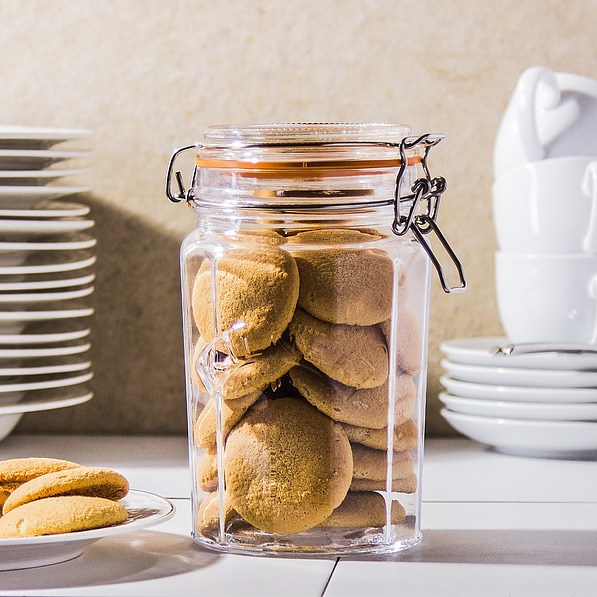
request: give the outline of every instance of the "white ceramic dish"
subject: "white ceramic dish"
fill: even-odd
[[[23,322],[45,320],[66,319],[82,317],[87,317],[93,314],[94,308],[80,306],[79,308],[61,309],[33,310],[0,310],[0,321],[25,321]]]
[[[444,393],[440,393],[439,398],[450,411],[461,413],[489,417],[540,420],[571,421],[597,421],[597,403],[550,403],[479,400],[454,396]]]
[[[0,417],[16,414],[20,414],[68,407],[77,405],[88,401],[93,397],[93,393],[85,386],[77,385],[72,386],[28,391],[1,393],[0,396]]]
[[[509,345],[509,340],[505,337],[479,337],[476,338],[453,339],[440,344],[440,350],[447,355],[450,361],[454,363],[484,366],[496,366],[508,368],[548,369],[571,370],[587,370],[592,369],[597,370],[597,354],[578,354],[546,353],[491,356],[490,351],[493,347]]]
[[[59,374],[53,376],[49,376],[42,381],[20,381],[13,383],[0,383],[0,393],[25,392],[33,390],[40,390],[66,387],[81,384],[90,380],[93,376],[93,372],[88,372],[83,374],[72,376],[66,376]]]
[[[91,248],[95,246],[97,242],[95,238],[85,233],[66,233],[68,234],[56,235],[41,239],[37,239],[34,241],[0,241],[0,252],[51,251],[82,250]]]
[[[98,529],[62,534],[31,537],[0,539],[0,570],[14,570],[48,565],[66,561],[74,558],[81,554],[85,547],[105,537],[129,533],[165,522],[173,516],[175,511],[174,506],[166,499],[151,493],[134,490],[130,490],[127,496],[119,502],[129,511],[129,519],[120,525]]]
[[[52,321],[46,322],[42,322],[25,325],[18,334],[10,333],[6,333],[5,330],[0,328],[0,348],[4,345],[23,345],[52,344],[82,339],[90,334],[90,328],[86,325],[75,320],[71,322]]]
[[[21,148],[28,149],[49,147],[65,141],[87,139],[91,137],[91,131],[83,129],[40,127],[36,127],[13,125],[2,125],[0,128],[0,139],[2,148]]]
[[[84,269],[93,265],[96,261],[96,257],[87,253],[84,256],[75,251],[71,253],[53,256],[52,253],[36,255],[32,255],[25,264],[16,266],[0,266],[0,275],[40,274],[62,272]]]
[[[53,301],[69,300],[86,297],[93,293],[94,287],[90,286],[81,289],[61,291],[62,292],[36,292],[14,293],[6,293],[0,292],[0,305],[8,303],[14,304],[21,303],[33,303]]]
[[[476,441],[489,445],[502,452],[519,455],[550,457],[577,457],[587,455],[597,455],[597,422],[520,420],[516,419],[485,417],[453,412],[447,409],[442,409],[441,413],[454,429]]]
[[[79,232],[89,229],[94,226],[94,221],[89,219],[68,219],[54,220],[0,219],[0,233],[18,235],[38,235],[59,234],[67,232]]]
[[[90,168],[79,168],[75,169],[54,169],[32,170],[0,170],[0,185],[17,185],[32,186],[37,184],[41,185],[45,185],[59,178],[82,175],[90,172]]]
[[[18,360],[10,361],[0,360],[0,377],[19,376],[46,375],[52,375],[62,373],[70,373],[84,371],[91,368],[91,361],[75,357],[62,357],[58,358],[41,358],[34,361],[29,360],[25,361]]]
[[[597,402],[597,388],[558,388],[536,387],[510,386],[472,383],[453,379],[447,376],[441,376],[440,381],[446,388],[450,394],[462,397],[483,400],[512,401],[549,403],[580,403]]]
[[[35,219],[52,218],[75,217],[82,217],[87,215],[90,211],[89,206],[83,204],[57,201],[51,202],[44,202],[29,209],[4,209],[0,208],[0,218],[9,218],[13,219],[26,218]]]
[[[68,277],[63,273],[57,274],[47,274],[24,276],[26,275],[0,277],[0,292],[17,291],[47,290],[61,288],[66,288],[86,285],[92,283],[95,279],[95,274],[89,274],[82,276],[78,273],[74,276]]]
[[[92,157],[93,153],[89,151],[38,150],[32,149],[0,149],[0,168],[7,170],[39,170],[54,164],[68,160],[86,160]]]
[[[0,185],[0,205],[5,209],[17,208],[24,209],[35,206],[41,201],[62,198],[69,195],[87,193],[91,191],[91,187],[85,186],[62,186],[50,185],[36,186]]]
[[[78,340],[68,344],[57,346],[46,346],[44,345],[32,347],[24,347],[12,348],[0,347],[0,359],[17,359],[43,357],[53,357],[80,354],[86,352],[90,349],[91,344],[82,340]]]
[[[519,369],[496,367],[484,367],[473,365],[465,365],[452,362],[445,358],[441,364],[452,378],[475,383],[505,385],[543,387],[578,388],[597,387],[597,371],[552,370],[538,369]]]

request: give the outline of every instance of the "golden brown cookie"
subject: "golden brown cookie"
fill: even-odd
[[[14,490],[4,504],[3,509],[4,515],[16,508],[30,502],[50,497],[69,495],[76,495],[98,497],[117,501],[127,495],[129,486],[126,479],[118,473],[109,469],[94,467],[79,467],[45,474],[24,483]]]
[[[330,324],[316,319],[298,307],[289,326],[289,331],[305,359],[331,378],[345,385],[359,389],[379,387],[388,379],[388,355],[386,342],[378,326],[370,326],[366,327]]]
[[[300,286],[298,305],[317,318],[330,323],[366,326],[378,324],[391,316],[394,272],[392,259],[382,251],[376,250],[336,247],[293,252],[299,270]],[[326,242],[333,242],[334,235],[338,235],[337,243],[361,242],[376,238],[356,231],[344,231],[344,235],[327,231],[313,231],[299,234],[290,238],[289,242],[305,241],[308,236],[313,243],[318,236]]]
[[[0,508],[2,507],[8,497],[9,497],[10,493],[9,491],[2,489],[0,489]]]
[[[77,496],[70,496],[50,497],[30,502],[16,508],[0,518],[0,537],[21,537],[47,535],[102,528],[122,523],[127,520],[128,516],[127,510],[118,502],[101,497]]]
[[[220,506],[218,497],[218,493],[214,491],[206,496],[202,501],[199,507],[197,518],[199,531],[203,534],[215,535],[219,530],[219,510]],[[227,525],[236,513],[231,506],[230,501],[226,498],[224,506],[224,525]]]
[[[361,444],[379,450],[386,450],[388,446],[387,428],[379,429],[371,429],[344,424],[342,424],[351,442]],[[395,427],[393,449],[396,451],[405,451],[417,447],[418,437],[417,425],[411,418]]]
[[[336,382],[316,370],[305,367],[295,367],[289,372],[294,386],[308,401],[325,414],[335,420],[357,426],[380,429],[387,425],[388,386],[387,382],[375,388],[363,389],[359,390]],[[397,424],[402,423],[411,416],[416,400],[416,390],[413,379],[407,375],[398,375],[396,382],[396,398],[395,415]]]
[[[295,262],[288,252],[275,247],[267,247],[246,249],[231,249],[216,263],[216,292],[218,335],[227,334],[227,347],[235,356],[240,357],[262,351],[278,341],[292,318],[298,298],[299,284],[298,270]],[[192,309],[196,324],[202,337],[207,341],[212,341],[214,332],[211,279],[211,269],[201,266],[195,281],[192,293]]]
[[[415,375],[421,370],[422,362],[422,353],[421,336],[415,312],[409,307],[401,307],[398,312],[397,342],[396,349],[396,358],[398,367],[403,371],[411,375]],[[380,327],[389,345],[391,332],[391,324],[390,319],[380,323]]]
[[[217,423],[215,403],[213,398],[208,401],[203,409],[197,419],[194,426],[194,438],[195,444],[199,447],[208,448],[215,452],[216,446],[216,427]],[[222,401],[223,430],[224,440],[232,428],[243,416],[252,404],[253,405],[260,397],[262,392],[256,392],[245,396],[231,402]]]
[[[350,490],[354,492],[367,491],[386,491],[386,480],[377,480],[353,478],[350,488]],[[392,480],[392,491],[400,493],[414,493],[417,488],[417,476],[413,473],[408,476],[408,477]]]
[[[386,526],[386,502],[381,494],[373,492],[355,492],[349,491],[344,501],[321,525],[328,527],[358,528]],[[398,501],[392,500],[391,524],[400,524],[404,519],[407,513]]]
[[[218,482],[217,452],[210,448],[203,455],[199,460],[198,467],[199,481],[201,489],[206,492],[213,492],[217,490]]]
[[[377,450],[356,443],[351,445],[353,452],[353,477],[356,478],[376,480],[385,480],[387,475],[387,452],[384,450]],[[414,461],[409,451],[403,452],[394,452],[392,463],[392,479],[405,478],[412,474]]]
[[[352,452],[347,437],[341,427],[304,400],[297,398],[281,398],[273,400],[264,400],[254,407],[230,433],[226,446],[225,479],[232,506],[247,522],[260,529],[271,533],[290,534],[306,530],[319,524],[329,516],[345,497],[352,478]]]
[[[257,244],[278,245],[282,243],[284,239],[279,233],[271,229],[254,229],[256,230],[242,229],[244,230],[234,231],[224,234],[222,238],[225,241],[245,246],[248,244]]]
[[[369,242],[381,239],[382,237],[378,232],[372,229],[362,229],[358,230],[343,228],[331,228],[327,229],[318,229],[302,231],[286,238],[286,242],[292,244],[313,244],[332,245],[346,243],[352,243]]]

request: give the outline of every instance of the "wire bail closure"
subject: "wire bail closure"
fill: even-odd
[[[449,243],[441,231],[436,221],[439,211],[441,196],[446,189],[446,180],[442,177],[432,177],[427,163],[429,151],[445,137],[441,134],[428,133],[417,137],[406,137],[398,144],[365,142],[369,145],[378,145],[388,147],[399,147],[400,155],[400,167],[397,175],[394,196],[394,217],[391,230],[398,236],[403,236],[410,230],[426,252],[438,274],[443,289],[447,294],[463,292],[467,285],[463,266]],[[168,199],[175,204],[184,200],[190,205],[195,199],[193,192],[198,172],[198,165],[194,166],[189,188],[185,189],[181,171],[174,171],[174,165],[177,158],[183,152],[204,147],[200,144],[196,143],[184,146],[174,151],[170,158],[167,171],[165,189]],[[459,281],[457,286],[450,286],[441,262],[425,238],[430,233],[435,234],[457,270]],[[409,166],[407,153],[419,147],[424,149],[421,164],[425,176],[415,180],[407,194],[402,194],[402,189],[406,182],[405,175]],[[407,215],[401,215],[401,207],[402,203],[411,203]],[[334,145],[334,142],[313,142],[308,145]],[[422,203],[426,203],[425,211],[421,213],[417,212]],[[178,190],[173,192],[172,183],[174,176]]]

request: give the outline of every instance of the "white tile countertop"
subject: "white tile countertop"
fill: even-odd
[[[423,544],[401,555],[366,560],[357,558],[325,559],[263,558],[212,553],[195,545],[190,538],[190,504],[186,438],[79,436],[35,436],[13,435],[0,444],[0,459],[37,455],[73,459],[88,465],[107,465],[125,474],[133,488],[153,492],[171,499],[178,511],[172,519],[151,529],[101,539],[86,548],[81,556],[71,561],[40,568],[0,573],[0,595],[245,596],[381,596],[399,595],[510,596],[597,595],[597,462],[522,458],[497,454],[465,439],[434,439],[427,441],[423,482]]]

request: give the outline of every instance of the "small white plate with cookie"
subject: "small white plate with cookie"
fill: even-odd
[[[117,525],[90,530],[28,537],[4,538],[0,540],[0,571],[24,569],[58,563],[70,560],[80,555],[85,547],[105,537],[133,532],[162,523],[170,519],[175,513],[174,505],[164,498],[151,493],[130,489],[128,493],[120,502],[128,512],[127,520]]]

